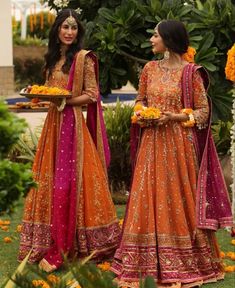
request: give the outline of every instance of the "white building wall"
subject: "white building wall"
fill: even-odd
[[[13,57],[12,38],[12,33],[11,12],[11,0],[0,0],[0,67],[8,67],[13,65]]]

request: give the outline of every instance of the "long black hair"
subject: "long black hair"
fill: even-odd
[[[166,47],[170,50],[176,53],[181,55],[187,52],[187,51],[189,44],[189,37],[186,29],[184,24],[181,22],[177,20],[164,20],[160,22],[159,22],[156,28],[157,28],[158,32],[162,39]]]
[[[49,35],[48,50],[46,54],[45,53],[45,57],[44,76],[48,72],[47,76],[50,77],[53,69],[59,60],[61,56],[60,46],[60,42],[58,36],[59,30],[63,22],[71,15],[76,21],[78,27],[77,40],[71,44],[66,52],[66,59],[64,65],[62,66],[62,70],[64,73],[68,73],[72,63],[75,54],[82,49],[82,44],[85,32],[83,27],[78,18],[78,14],[74,10],[70,9],[64,9],[59,12],[51,28]]]

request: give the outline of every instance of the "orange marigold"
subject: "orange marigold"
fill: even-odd
[[[5,243],[11,243],[12,241],[13,240],[9,237],[6,237],[3,239]]]
[[[221,258],[225,258],[225,253],[222,251],[220,251],[220,256]]]
[[[224,270],[226,271],[224,272],[235,272],[235,265],[231,265],[229,266],[225,266]]]
[[[60,279],[59,277],[53,274],[49,274],[47,277],[47,280],[52,283],[59,283]]]
[[[30,94],[35,94],[52,95],[68,95],[71,93],[68,90],[56,87],[49,87],[41,85],[42,86],[36,85],[34,85],[31,87]]]
[[[0,225],[10,225],[10,220],[1,220],[0,218]]]
[[[119,226],[122,227],[124,220],[125,219],[120,219],[119,222]]]
[[[34,287],[35,287],[50,288],[49,284],[43,280],[33,280],[32,283]]]
[[[140,112],[140,116],[144,119],[156,119],[160,117],[161,113],[159,109],[154,107],[149,107]]]
[[[110,264],[109,262],[104,262],[99,264],[98,263],[97,267],[104,271],[106,271],[110,270],[111,265]]]
[[[18,233],[21,233],[22,229],[22,225],[17,225],[16,230]]]
[[[235,42],[232,47],[228,50],[227,55],[227,61],[225,69],[226,78],[231,81],[235,82]]]
[[[142,106],[142,105],[137,103],[134,107],[134,110],[135,112],[144,110],[144,106]]]
[[[6,232],[9,231],[9,227],[7,226],[0,225],[1,230],[6,231]]]
[[[187,52],[182,55],[182,58],[186,61],[191,62],[189,63],[194,62],[194,57],[196,53],[196,51],[193,47],[189,46]]]

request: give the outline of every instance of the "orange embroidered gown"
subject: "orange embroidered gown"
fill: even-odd
[[[125,218],[121,242],[115,254],[112,270],[118,275],[119,285],[130,287],[139,281],[140,275],[143,279],[148,275],[152,275],[157,283],[174,283],[179,282],[187,286],[181,287],[191,287],[199,282],[214,281],[221,276],[221,268],[216,241],[212,231],[196,229],[196,207],[195,203],[198,165],[190,128],[183,128],[180,122],[171,121],[164,125],[144,128],[142,134],[136,162],[129,202]],[[160,108],[161,111],[168,111],[179,114],[182,108],[181,95],[181,80],[183,68],[170,70],[161,66],[161,61],[150,61],[144,68],[140,79],[139,90],[137,101],[143,101],[145,105]],[[202,80],[200,75],[197,71],[193,77],[194,105],[194,115],[197,125],[203,125],[207,120],[209,108]]]
[[[65,238],[57,241],[63,241],[64,250],[58,253],[66,251],[67,238],[69,224],[72,220],[77,230],[72,238],[72,247],[78,258],[88,255],[95,250],[97,258],[113,255],[119,239],[120,230],[115,210],[109,190],[104,166],[99,156],[84,119],[81,107],[77,106],[66,106],[63,112],[58,111],[56,105],[51,104],[48,113],[42,132],[33,166],[33,172],[39,188],[30,190],[25,201],[19,256],[20,261],[32,250],[29,261],[34,262],[40,261],[46,254],[53,244],[52,229],[56,229]],[[82,87],[81,95],[87,94],[93,101],[97,100],[98,90],[93,59],[79,52],[76,63],[73,90],[78,91],[76,84]],[[63,58],[56,66],[46,85],[67,88],[68,74],[64,74],[61,70],[64,60]],[[65,188],[67,192],[63,196],[67,204],[63,206],[53,207],[53,199],[61,193],[68,180],[63,178],[67,174],[69,179],[75,170],[75,175]],[[67,143],[72,147],[59,151],[59,140],[64,133],[69,134],[73,133],[71,140]],[[64,151],[65,155],[60,157],[65,164],[59,171],[61,179],[54,179],[56,172],[56,160]],[[56,228],[52,224],[53,208],[58,218],[62,216],[63,224],[57,223]],[[70,126],[63,130],[63,117],[70,117],[73,121]],[[51,265],[57,266],[59,262],[54,254],[47,259]],[[68,155],[73,148],[75,152],[74,160],[68,160]],[[76,197],[72,198],[71,193],[72,185],[75,190]],[[68,170],[70,165],[73,165],[70,174]],[[55,182],[59,182],[59,187],[56,186]],[[69,208],[63,207],[69,204]],[[71,209],[76,213],[72,214]]]

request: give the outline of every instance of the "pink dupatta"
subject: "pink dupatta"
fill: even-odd
[[[76,113],[72,106],[66,106],[63,112],[61,128],[58,146],[58,151],[55,168],[54,184],[51,233],[53,241],[53,244],[47,252],[44,258],[50,265],[58,268],[63,262],[63,258],[62,254],[68,255],[74,253],[74,246],[76,226],[76,221],[77,201],[79,198],[80,182],[79,180],[82,176],[82,165],[83,159],[79,150],[82,150],[77,145],[76,139],[78,133],[81,142],[82,136],[77,130],[76,119]],[[105,170],[109,164],[110,160],[110,152],[104,122],[101,105],[100,96],[96,102],[88,105],[87,118],[87,125],[101,159]],[[76,63],[78,55],[80,53],[81,58],[78,61],[81,66],[87,54],[92,58],[95,64],[95,71],[98,84],[98,63],[95,55],[88,51],[82,50],[77,54],[71,67],[68,82],[67,89],[72,91],[75,84],[79,86],[78,82],[74,83],[75,79]],[[79,97],[83,87],[81,87],[76,91]],[[79,82],[82,86],[83,78]],[[79,74],[78,77],[84,77]],[[81,162],[79,165],[77,161]]]
[[[226,186],[215,146],[211,131],[211,100],[208,99],[209,102],[210,112],[208,119],[207,127],[203,129],[198,129],[196,126],[192,129],[193,131],[194,142],[200,167],[199,167],[197,187],[196,207],[197,219],[197,228],[216,230],[221,227],[233,226],[231,206]],[[193,108],[193,96],[192,81],[193,73],[198,70],[201,74],[206,91],[209,85],[209,80],[207,72],[200,66],[193,64],[189,64],[184,67],[182,78],[182,100],[185,108]]]

